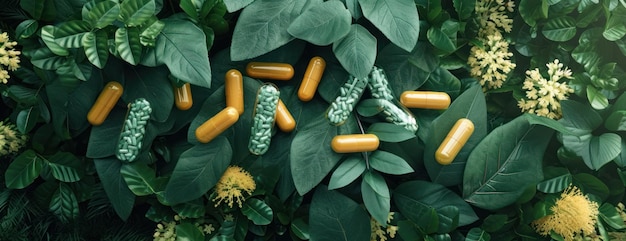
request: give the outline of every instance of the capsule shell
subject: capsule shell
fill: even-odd
[[[180,110],[187,110],[191,108],[193,104],[193,102],[190,84],[189,83],[185,83],[185,84],[179,87],[175,87],[175,103],[176,107]]]
[[[89,123],[95,126],[101,125],[107,117],[121,96],[123,92],[123,88],[120,83],[115,81],[110,81],[104,88],[101,92],[94,104],[88,113],[87,118]]]
[[[276,111],[275,121],[280,130],[284,132],[291,132],[296,126],[296,122],[295,120],[283,102],[279,99]]]
[[[447,165],[451,163],[473,133],[474,129],[474,125],[471,120],[464,118],[460,118],[455,124],[441,144],[435,153],[435,158],[438,163],[442,165]]]
[[[247,75],[253,78],[267,79],[280,80],[285,80],[283,81],[289,80],[293,77],[294,73],[294,69],[290,64],[284,63],[260,62],[251,62],[247,64],[246,71]]]
[[[406,91],[401,94],[400,101],[405,107],[410,108],[435,109],[447,109],[451,103],[450,97],[447,93],[443,92],[425,91]]]
[[[225,87],[226,105],[232,107],[236,109],[240,116],[244,112],[244,108],[243,79],[241,72],[235,69],[231,69],[226,73],[225,78]]]
[[[338,135],[334,137],[331,143],[331,146],[334,151],[338,153],[345,153],[366,152],[373,151],[377,149],[379,145],[379,139],[376,135],[372,134],[350,134],[348,135]]]
[[[221,111],[198,127],[195,132],[196,137],[199,142],[203,143],[207,143],[216,137],[235,123],[236,123],[239,117],[239,114],[235,108],[231,107],[227,107]]]
[[[313,57],[310,61],[306,70],[298,91],[298,96],[301,101],[310,101],[314,96],[316,91],[324,72],[326,64],[323,58],[319,57]]]

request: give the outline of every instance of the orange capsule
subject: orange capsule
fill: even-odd
[[[451,103],[450,97],[447,93],[443,92],[425,91],[406,91],[401,94],[400,101],[405,107],[410,108],[435,109],[447,109]]]
[[[120,83],[115,81],[110,81],[104,88],[101,92],[94,104],[88,113],[87,118],[88,122],[95,126],[101,125],[107,117],[121,96],[123,92],[123,88]]]
[[[253,78],[267,79],[280,80],[289,80],[293,77],[294,73],[294,69],[290,64],[284,63],[260,62],[251,62],[247,64],[246,71],[247,75]]]
[[[455,124],[441,144],[435,153],[435,158],[438,163],[442,165],[447,165],[451,163],[473,133],[474,129],[474,125],[472,121],[465,118],[460,118]]]
[[[208,143],[235,123],[236,123],[239,117],[239,113],[237,111],[234,107],[226,107],[221,111],[198,127],[195,132],[196,137],[199,142],[204,143]]]
[[[310,101],[314,96],[325,69],[326,64],[323,58],[319,57],[313,57],[310,61],[306,70],[298,91],[298,96],[301,101]]]
[[[179,87],[175,87],[175,101],[176,107],[180,110],[187,110],[191,108],[193,104],[193,102],[190,84],[189,83],[185,83],[185,84]]]
[[[376,135],[372,134],[350,134],[348,135],[338,135],[334,137],[331,143],[331,146],[334,151],[338,153],[345,153],[366,152],[373,151],[377,149],[379,145],[379,139]]]
[[[244,108],[243,79],[242,75],[239,71],[235,69],[231,69],[226,73],[225,78],[225,86],[226,106],[230,106],[236,109],[240,115],[244,112]]]
[[[291,132],[296,127],[296,123],[295,120],[283,102],[279,99],[276,111],[275,121],[280,130],[284,132]]]

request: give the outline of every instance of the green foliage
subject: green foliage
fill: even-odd
[[[335,191],[327,191],[325,186],[319,186],[316,190],[311,203],[309,222],[311,232],[310,237],[315,240],[345,240],[364,241],[369,239],[370,233],[370,229],[369,218],[366,212],[356,203],[347,197]]]

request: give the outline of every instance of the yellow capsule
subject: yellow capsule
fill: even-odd
[[[275,120],[277,125],[280,129],[281,131],[286,132],[291,132],[296,127],[296,123],[295,120],[287,108],[282,101],[282,100],[279,99],[276,111]]]
[[[434,109],[447,109],[451,103],[450,97],[447,93],[443,92],[425,91],[406,91],[401,94],[400,101],[405,107],[411,108]]]
[[[253,78],[267,79],[280,80],[289,80],[293,77],[294,73],[294,69],[290,64],[284,63],[260,62],[251,62],[247,64],[246,71],[247,75]]]
[[[373,151],[377,149],[379,145],[379,139],[376,135],[372,134],[350,134],[348,135],[338,135],[334,137],[331,143],[331,146],[334,151],[338,153],[345,153],[366,152]]]
[[[441,144],[435,153],[435,158],[438,163],[442,165],[447,165],[451,163],[473,133],[474,129],[474,125],[471,120],[464,118],[460,118],[455,124]]]
[[[234,107],[226,107],[221,111],[198,127],[195,132],[196,137],[199,142],[204,143],[208,143],[227,129],[235,123],[236,123],[239,117],[239,113],[237,111]]]
[[[176,107],[180,110],[187,110],[191,108],[193,104],[193,102],[190,84],[186,82],[183,86],[179,87],[175,87],[175,101]]]
[[[88,113],[87,118],[89,123],[95,126],[101,125],[107,117],[123,93],[123,88],[120,83],[115,81],[110,81],[104,88],[101,92],[97,99]]]
[[[326,64],[323,58],[319,57],[313,57],[310,61],[306,70],[298,91],[298,96],[301,101],[310,101],[314,96],[316,91],[324,72]]]
[[[244,112],[244,108],[243,79],[241,72],[235,69],[231,69],[226,73],[225,78],[225,86],[226,106],[230,106],[235,108],[240,116]]]

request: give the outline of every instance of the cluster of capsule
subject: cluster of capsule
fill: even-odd
[[[368,87],[370,90],[372,97],[380,100],[382,112],[381,113],[385,115],[385,120],[394,124],[401,126],[410,131],[415,132],[417,131],[418,127],[416,119],[407,111],[399,107],[393,103],[395,97],[389,87],[388,81],[382,69],[375,66],[368,77]]]
[[[130,162],[134,161],[138,155],[142,147],[143,140],[145,133],[145,128],[149,120],[152,109],[149,102],[143,98],[139,98],[129,104],[129,111],[121,132],[117,147],[116,156],[119,160]]]
[[[346,121],[349,117],[364,91],[368,82],[366,78],[362,80],[357,78],[351,75],[347,82],[339,89],[340,93],[338,97],[331,103],[331,105],[327,111],[327,117],[330,122],[335,125],[340,125]]]
[[[271,140],[273,127],[275,119],[276,113],[279,100],[280,92],[273,84],[264,84],[259,89],[256,100],[255,111],[253,119],[253,124],[251,128],[251,134],[248,146],[250,153],[257,155],[261,155],[268,151]]]

